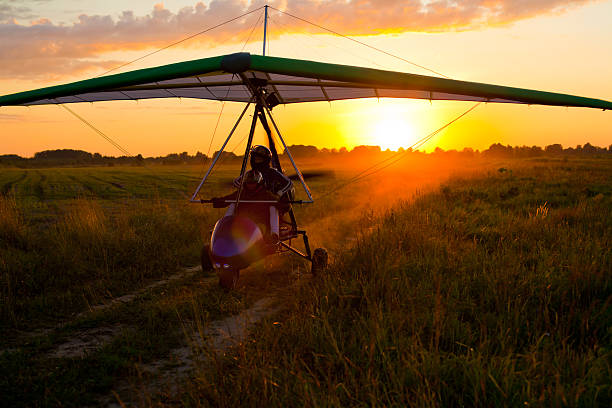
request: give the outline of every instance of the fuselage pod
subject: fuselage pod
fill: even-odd
[[[262,232],[256,223],[250,219],[242,216],[233,215],[223,217],[216,223],[212,233],[210,249],[211,260],[215,268],[224,268],[241,269],[246,267],[253,262],[265,257],[265,244]]]

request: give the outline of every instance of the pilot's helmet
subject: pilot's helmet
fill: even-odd
[[[256,145],[251,148],[250,157],[250,163],[252,168],[257,170],[266,168],[270,167],[270,164],[272,156],[271,151],[266,146],[260,145]]]
[[[244,186],[248,189],[252,190],[255,189],[262,184],[263,180],[262,174],[259,171],[255,170],[250,170],[245,173],[244,180]]]

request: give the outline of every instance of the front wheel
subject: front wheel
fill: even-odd
[[[327,268],[328,264],[328,255],[327,251],[323,248],[318,248],[313,251],[312,257],[312,266],[311,271],[314,276],[316,276],[322,272]]]
[[[229,269],[221,269],[218,271],[219,277],[219,284],[224,290],[229,291],[235,288],[239,277],[239,270],[237,269],[227,268]]]
[[[211,262],[209,254],[210,250],[210,246],[209,244],[205,244],[202,249],[201,252],[201,262],[202,272],[205,273],[209,273],[213,268],[212,262]]]

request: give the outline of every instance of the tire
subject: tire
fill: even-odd
[[[327,251],[323,248],[318,248],[314,250],[312,257],[312,264],[311,271],[314,276],[316,276],[321,273],[327,268],[328,264],[328,255]]]
[[[235,288],[238,281],[239,275],[239,270],[235,269],[222,269],[218,271],[219,275],[219,284],[224,290],[229,291]]]
[[[205,275],[206,274],[210,273],[213,269],[213,267],[212,263],[210,259],[209,252],[210,245],[209,244],[205,244],[202,249],[201,252],[201,263],[202,271]]]

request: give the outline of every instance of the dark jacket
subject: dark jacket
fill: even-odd
[[[291,200],[293,200],[294,190],[292,181],[286,176],[277,170],[269,167],[260,170],[265,188],[270,192],[275,194],[279,197]],[[239,188],[241,180],[241,176],[234,180],[234,187]]]

